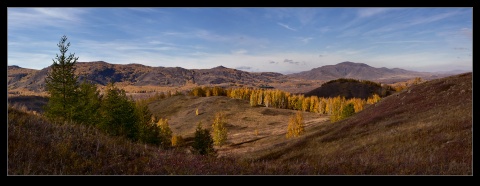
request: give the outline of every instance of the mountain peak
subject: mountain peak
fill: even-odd
[[[339,63],[336,65],[343,65],[354,66],[369,67],[370,67],[370,66],[364,63],[358,63],[347,61]]]
[[[214,69],[225,69],[227,68],[221,65],[213,68]]]

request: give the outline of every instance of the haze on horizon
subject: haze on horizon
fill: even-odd
[[[364,63],[374,67],[400,68],[409,70],[430,72],[456,70],[472,71],[473,19],[473,8],[278,8],[12,8],[8,7],[7,12],[7,65],[15,65],[26,68],[41,69],[52,65],[52,60],[59,51],[57,45],[62,35],[66,35],[71,44],[69,51],[79,58],[79,62],[100,61],[116,64],[138,63],[149,66],[180,67],[191,69],[202,69],[223,66],[251,72],[278,72],[286,74],[303,71],[326,65],[331,65],[346,61]]]

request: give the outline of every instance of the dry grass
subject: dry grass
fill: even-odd
[[[286,169],[282,167],[272,166],[265,162],[257,163],[237,160],[232,158],[218,158],[206,156],[194,155],[187,152],[185,147],[166,150],[156,147],[132,142],[123,138],[107,136],[93,127],[89,127],[72,123],[62,124],[50,123],[42,117],[26,113],[10,106],[8,112],[8,140],[7,175],[14,175],[268,175],[299,174],[303,173],[301,169]]]
[[[202,97],[176,96],[152,102],[149,106],[157,117],[167,118],[174,135],[182,135],[186,142],[184,146],[175,150],[165,150],[103,135],[95,129],[73,124],[58,125],[47,122],[40,116],[32,115],[9,107],[8,120],[8,174],[96,174],[109,175],[136,174],[178,175],[189,174],[204,175],[208,174],[221,175],[225,174],[240,175],[290,175],[294,174],[311,175],[473,175],[472,132],[472,73],[459,75],[425,82],[389,96],[351,117],[336,123],[329,123],[328,116],[304,112],[306,135],[286,140],[285,135],[289,117],[297,111],[260,107],[250,107],[248,101],[231,99],[224,97]],[[221,111],[226,113],[229,133],[227,144],[218,148],[218,158],[196,156],[188,153],[188,145],[191,141],[197,123],[201,120],[206,128],[210,128],[215,113]],[[194,114],[198,107],[199,115]]]
[[[261,107],[251,107],[247,100],[232,99],[222,96],[202,97],[186,96],[180,95],[152,102],[149,106],[155,116],[169,119],[169,123],[173,133],[185,137],[187,140],[192,138],[197,124],[201,121],[204,127],[210,130],[216,112],[222,112],[226,114],[228,134],[227,144],[217,149],[220,156],[232,156],[241,155],[246,152],[260,149],[270,145],[279,143],[285,140],[285,133],[287,132],[288,120],[290,116],[295,114],[295,110],[280,109]],[[313,123],[328,120],[328,116],[307,112],[303,112],[305,120],[306,130],[309,130]],[[196,109],[199,109],[199,115],[196,115]]]
[[[472,77],[471,73],[442,79],[435,80],[411,87],[407,90],[388,97],[360,112],[356,115],[341,122],[330,124],[326,123],[320,124],[314,128],[302,139],[290,142],[280,147],[272,147],[265,151],[244,155],[258,161],[272,160],[281,163],[288,163],[296,160],[306,162],[315,167],[315,173],[324,174],[367,174],[381,175],[388,174],[411,175],[472,175],[472,169]],[[447,89],[445,85],[449,85]]]

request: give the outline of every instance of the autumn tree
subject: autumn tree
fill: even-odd
[[[333,98],[329,107],[331,110],[331,114],[330,118],[331,122],[335,122],[341,120],[341,114],[343,107],[345,103],[346,102],[345,97],[338,96],[334,98]]]
[[[287,128],[286,138],[297,137],[305,133],[305,126],[303,118],[303,115],[301,111],[297,111],[295,115],[293,115],[289,118],[289,122]]]
[[[214,145],[221,146],[227,141],[228,133],[226,126],[226,118],[224,113],[223,113],[220,112],[215,114],[215,117],[212,125]]]
[[[254,93],[253,91],[250,97],[250,106],[254,107],[257,106],[258,102],[258,91],[254,91]]]
[[[159,134],[158,138],[160,139],[160,143],[162,147],[166,148],[171,146],[172,142],[171,143],[172,136],[172,132],[170,128],[168,123],[168,119],[163,119],[161,117],[157,123],[157,125],[159,129]]]
[[[373,95],[367,99],[367,104],[372,104],[376,103],[381,100],[381,97],[379,95],[375,94]]]
[[[67,43],[67,38],[64,34],[57,45],[61,54],[56,54],[56,58],[53,59],[53,63],[51,67],[51,70],[47,73],[47,77],[45,79],[46,85],[46,89],[50,96],[49,100],[45,108],[45,116],[51,119],[59,119],[63,121],[70,120],[72,119],[76,108],[75,108],[77,100],[76,92],[79,86],[77,82],[78,76],[74,74],[75,70],[74,66],[79,58],[74,56],[76,55],[71,53],[67,56],[66,54],[70,45],[70,42]]]
[[[173,135],[171,141],[172,142],[171,146],[174,147],[182,146],[184,144],[184,140],[182,136],[180,135]]]
[[[217,153],[216,152],[214,148],[214,143],[211,135],[208,129],[206,129],[202,128],[202,124],[203,123],[199,122],[196,129],[194,136],[194,141],[192,145],[193,151],[193,153],[203,155],[214,155]]]

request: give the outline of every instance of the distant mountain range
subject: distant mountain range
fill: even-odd
[[[101,61],[96,62],[77,62],[75,68],[81,82],[85,78],[88,80],[101,85],[105,85],[111,82],[121,82],[129,85],[138,86],[182,86],[189,83],[193,84],[202,85],[242,84],[266,84],[282,80],[288,77],[282,74],[271,72],[264,72],[254,73],[220,66],[210,69],[187,69],[179,67],[154,67],[137,64],[129,64],[125,65],[119,64],[112,64]],[[24,88],[31,90],[43,91],[45,86],[45,78],[51,67],[48,67],[41,70],[28,69],[15,66],[7,66],[7,85],[9,89]]]
[[[363,63],[346,62],[342,62],[335,65],[328,65],[312,69],[313,70],[291,74],[288,76],[292,77],[310,80],[332,80],[342,78],[346,78],[366,80],[370,80],[379,82],[392,83],[396,81],[400,81],[417,77],[420,77],[426,79],[433,79],[443,77],[447,75],[452,75],[455,73],[434,73],[424,72],[410,71],[398,68],[389,69],[384,67],[380,68],[375,68]]]
[[[206,85],[224,85],[235,84],[252,86],[257,85],[275,83],[287,83],[290,81],[302,79],[307,80],[322,80],[327,81],[342,78],[348,78],[373,81],[385,83],[393,83],[419,77],[426,79],[434,79],[454,74],[438,73],[416,72],[397,68],[389,69],[384,67],[380,68],[375,68],[363,63],[345,62],[339,63],[335,65],[328,65],[312,69],[313,70],[286,75],[273,72],[248,72],[240,70],[228,68],[221,66],[209,69],[187,69],[179,67],[154,67],[137,64],[113,64],[102,61],[95,62],[77,62],[76,67],[76,74],[80,75],[80,80],[87,79],[101,85],[105,85],[109,82],[119,82],[130,85],[137,86],[183,86],[187,84]],[[37,92],[44,91],[45,83],[45,78],[50,67],[39,70],[29,69],[16,66],[7,66],[7,90],[24,89]]]

